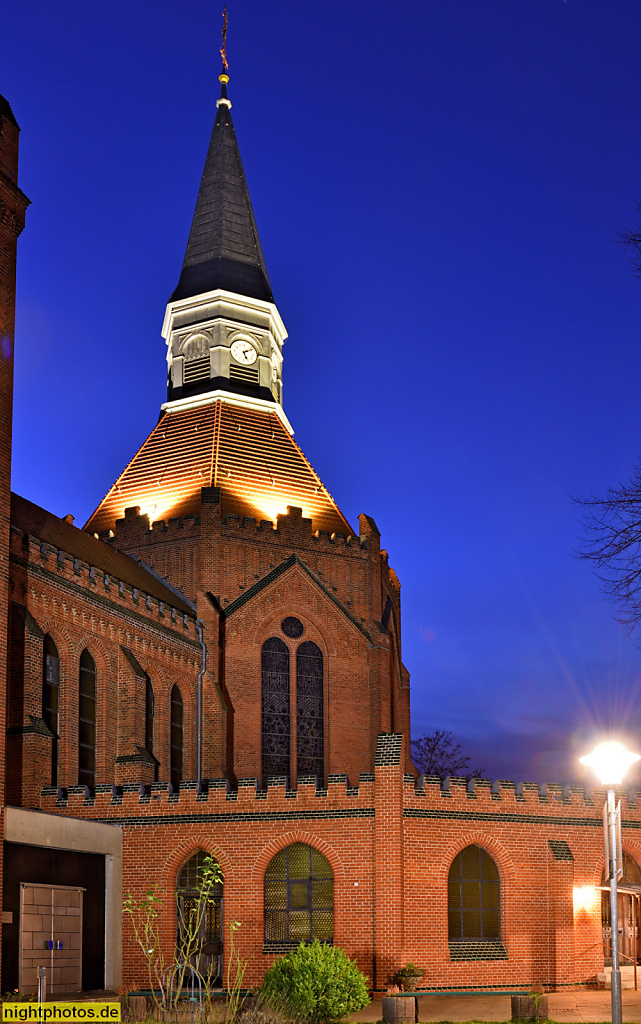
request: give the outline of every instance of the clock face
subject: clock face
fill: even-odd
[[[236,361],[242,364],[249,365],[254,363],[257,358],[257,354],[256,350],[250,342],[242,339],[237,339],[231,346],[231,354]]]

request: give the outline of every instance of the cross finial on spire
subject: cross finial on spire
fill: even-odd
[[[222,45],[220,49],[220,53],[222,60],[222,74],[226,76],[228,75],[229,67],[227,58],[226,41],[228,22],[227,8],[225,4],[225,6],[223,13]]]

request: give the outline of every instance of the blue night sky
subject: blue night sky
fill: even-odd
[[[573,558],[580,524],[570,496],[598,492],[628,476],[641,451],[641,287],[613,239],[617,230],[635,223],[635,199],[641,200],[640,68],[641,6],[637,0],[324,0],[229,0],[229,51],[233,116],[276,301],[291,337],[285,347],[285,407],[301,446],[352,524],[362,510],[374,517],[403,586],[404,660],[412,674],[413,733],[449,728],[490,776],[556,782],[580,777],[575,760],[601,729],[615,729],[641,745],[641,653],[616,624],[589,566]],[[165,304],[178,278],[215,111],[221,2],[4,0],[1,86],[21,126],[21,186],[32,201],[19,247],[13,487],[21,494],[82,524],[155,423],[165,387],[165,346],[160,334]]]

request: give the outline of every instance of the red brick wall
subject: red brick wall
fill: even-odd
[[[29,715],[42,716],[42,637],[49,633],[57,646],[60,659],[59,724],[59,786],[72,786],[78,783],[79,658],[87,648],[95,661],[97,676],[97,782],[111,786],[114,782],[133,781],[131,772],[139,772],[139,782],[149,782],[150,767],[143,761],[116,768],[116,758],[136,756],[145,744],[145,672],[151,678],[155,696],[155,722],[154,753],[159,761],[159,778],[169,779],[170,690],[177,683],[184,701],[184,774],[187,779],[196,777],[196,683],[202,655],[192,618],[184,627],[182,616],[173,617],[153,599],[135,599],[132,589],[106,579],[100,571],[13,529],[11,549],[11,589],[15,608],[8,706],[13,730],[32,725]],[[39,794],[41,787],[50,783],[50,758],[29,756],[23,735],[11,736],[16,756],[7,762],[7,782],[14,801],[27,804],[26,792]],[[130,651],[139,666],[139,675],[122,649]]]
[[[194,789],[183,790],[174,803],[159,786],[142,800],[137,792],[127,792],[114,804],[108,793],[97,793],[94,805],[86,806],[80,794],[70,794],[67,804],[57,807],[54,794],[42,798],[43,809],[121,823],[125,841],[125,890],[141,896],[152,880],[166,893],[162,932],[167,957],[175,937],[175,907],[172,895],[180,867],[199,846],[217,856],[225,872],[224,918],[242,922],[237,941],[240,954],[249,958],[247,983],[256,985],[275,956],[263,952],[263,889],[265,868],[276,851],[291,842],[303,841],[320,850],[332,864],[335,882],[335,942],[356,958],[362,970],[382,988],[394,970],[410,959],[427,969],[424,984],[429,988],[527,987],[539,982],[555,987],[591,980],[603,964],[598,886],[603,864],[601,818],[604,792],[590,797],[575,789],[565,799],[561,787],[550,787],[543,801],[537,787],[516,791],[514,785],[477,784],[475,797],[468,795],[464,785],[453,784],[449,791],[429,782],[418,791],[399,765],[380,763],[374,776],[363,776],[357,791],[336,780],[325,792],[303,784],[294,793],[276,785],[261,795],[248,785],[231,792],[219,787],[199,798]],[[461,849],[474,842],[487,850],[498,865],[501,887],[501,936],[508,960],[454,962],[450,960],[447,925],[447,878],[453,859]],[[125,942],[125,974],[128,985],[145,985],[142,959],[127,928]],[[641,815],[624,797],[624,847],[640,860],[641,844],[636,838]],[[573,911],[573,886],[592,886],[592,904],[584,911]],[[566,840],[575,860],[556,861],[549,846],[549,840]]]

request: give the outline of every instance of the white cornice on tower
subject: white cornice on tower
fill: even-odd
[[[234,394],[228,391],[218,390],[167,402],[162,404],[161,409],[164,413],[180,412],[193,409],[201,408],[216,401],[221,401],[237,407],[254,411],[265,412],[277,415],[290,435],[294,436],[294,431],[280,404],[257,398]]]

